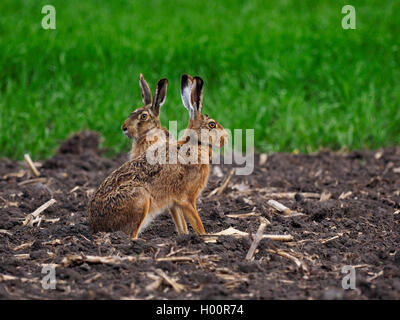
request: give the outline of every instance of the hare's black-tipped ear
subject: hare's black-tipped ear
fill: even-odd
[[[193,83],[193,79],[190,75],[186,74],[183,74],[181,78],[181,95],[182,101],[186,109],[188,110],[191,115],[193,111],[193,108],[190,101],[190,96],[191,88]]]
[[[168,81],[166,78],[162,78],[164,79],[159,80],[157,84],[153,102],[152,107],[152,109],[157,117],[159,114],[160,108],[164,103],[166,98],[168,85]]]
[[[200,114],[202,113],[203,99],[203,88],[204,82],[201,78],[196,76],[193,80],[193,85],[191,91],[190,97],[191,105],[193,106],[195,113]]]
[[[139,82],[141,90],[142,99],[144,104],[147,105],[152,103],[152,97],[151,92],[149,86],[147,82],[144,78],[142,74],[140,74],[139,77]]]

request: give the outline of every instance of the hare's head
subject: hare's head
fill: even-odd
[[[153,100],[150,89],[142,74],[139,77],[139,82],[141,90],[142,100],[145,105],[133,111],[123,123],[121,129],[126,136],[131,139],[140,137],[144,135],[152,129],[161,127],[159,116],[160,107],[164,104],[166,97],[168,84],[168,80],[164,78],[158,81],[154,97]]]
[[[181,80],[181,95],[183,104],[189,112],[190,120],[186,132],[187,137],[186,139],[192,143],[196,143],[207,146],[222,147],[228,142],[228,134],[221,124],[220,124],[215,120],[207,115],[202,113],[203,101],[203,89],[204,81],[199,77],[192,77],[186,74],[183,74]]]

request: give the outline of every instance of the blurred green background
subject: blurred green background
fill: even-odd
[[[131,142],[121,134],[120,125],[133,109],[142,105],[137,75],[142,72],[153,90],[158,79],[166,76],[170,82],[167,99],[161,113],[161,120],[166,127],[169,120],[179,120],[179,128],[184,128],[188,117],[180,99],[179,84],[181,73],[200,75],[205,81],[204,111],[229,128],[255,128],[255,146],[261,151],[312,151],[321,147],[358,149],[400,145],[400,1],[334,1],[330,0],[286,1],[253,1],[148,0],[144,1],[46,0],[1,0],[0,6],[0,155],[20,160],[26,151],[36,158],[44,158],[54,153],[59,142],[72,133],[85,128],[100,131],[109,155],[128,150]],[[343,30],[341,8],[349,3],[356,8],[357,30]],[[56,30],[45,30],[41,28],[42,6],[52,4],[56,9]]]

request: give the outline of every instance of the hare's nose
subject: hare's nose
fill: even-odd
[[[124,125],[122,125],[122,131],[125,133],[127,131],[127,127]]]

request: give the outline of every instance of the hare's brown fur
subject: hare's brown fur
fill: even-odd
[[[142,99],[145,106],[135,109],[123,123],[121,127],[122,130],[127,137],[133,140],[130,157],[130,159],[136,158],[147,150],[149,146],[157,142],[160,143],[159,138],[169,139],[169,133],[167,129],[161,126],[161,123],[159,117],[160,108],[165,101],[168,84],[168,79],[162,79],[158,81],[153,101],[151,91],[147,82],[141,73],[139,76],[139,82],[141,90]],[[152,137],[155,139],[148,139]]]
[[[159,112],[160,108],[164,102],[167,90],[168,81],[165,79],[161,79],[157,84],[155,95],[153,100],[150,88],[147,82],[144,78],[142,74],[139,74],[139,83],[141,90],[142,99],[145,106],[135,109],[123,123],[121,129],[128,138],[133,139],[129,160],[134,159],[146,152],[150,146],[156,143],[159,144],[174,140],[173,139],[168,130],[162,126],[159,117]],[[179,234],[188,234],[188,227],[181,211],[177,209],[173,209],[169,211]],[[145,119],[143,119],[143,115],[146,115]]]
[[[196,208],[196,200],[207,183],[209,172],[209,164],[184,164],[180,163],[172,164],[168,162],[170,152],[166,152],[167,164],[150,164],[145,153],[125,163],[106,178],[95,193],[89,204],[89,221],[92,232],[122,230],[135,239],[139,233],[156,215],[169,208],[182,210],[196,232],[200,234],[205,234],[205,230]],[[202,114],[202,93],[203,81],[196,77],[190,93],[191,101],[191,118],[187,129],[199,132],[207,123],[213,122],[213,130],[219,130],[227,137],[223,127],[207,116]],[[187,134],[184,138],[175,144],[179,148],[189,145],[197,150],[199,155],[204,151],[211,156],[211,147],[208,142],[191,139]],[[182,79],[186,89],[191,78],[185,75]]]
[[[90,225],[93,232],[122,230],[136,238],[142,224],[146,224],[145,217],[149,213],[149,220],[159,213],[176,205],[186,211],[193,211],[197,197],[206,184],[209,170],[207,165],[191,165],[169,164],[157,164],[149,165],[145,153],[137,158],[126,163],[112,173],[101,185],[90,202],[89,217]],[[204,233],[201,221],[189,213],[187,217],[194,228]]]

